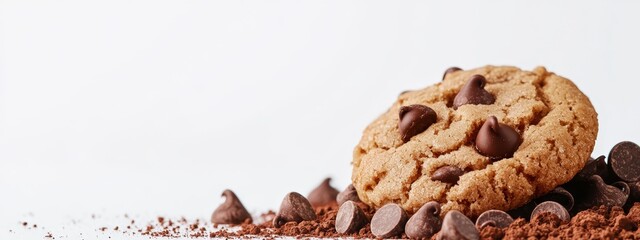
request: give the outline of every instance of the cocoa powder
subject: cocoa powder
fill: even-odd
[[[640,231],[638,231],[638,224],[640,224],[640,203],[635,203],[627,215],[621,207],[615,207],[609,208],[604,206],[596,207],[579,212],[567,223],[563,223],[556,215],[548,213],[544,213],[540,215],[528,222],[524,219],[520,218],[515,221],[507,229],[502,229],[491,227],[484,227],[481,232],[482,239],[640,239]]]
[[[366,238],[371,239],[375,238],[368,224],[354,234],[340,234],[336,232],[334,225],[338,209],[337,205],[315,208],[318,219],[313,221],[289,222],[278,228],[274,227],[272,223],[275,213],[271,211],[262,214],[255,219],[253,223],[246,222],[235,226],[216,225],[200,220],[189,220],[182,218],[176,220],[160,217],[146,225],[138,227],[133,220],[126,227],[110,228],[116,232],[144,235],[154,237],[179,238],[192,237],[247,238],[275,238],[283,236],[299,238],[311,237],[316,238],[331,238],[346,237],[358,239]],[[549,213],[542,213],[529,221],[523,218],[516,219],[509,227],[501,229],[490,225],[483,227],[480,232],[481,239],[640,239],[640,203],[636,202],[627,212],[622,208],[601,206],[581,211],[572,217],[570,221],[564,222],[556,215]],[[374,210],[365,205],[360,205],[363,209],[368,220],[373,216]],[[439,234],[435,234],[431,239],[436,239]],[[211,230],[213,226],[217,230]],[[402,239],[407,237],[403,234]]]

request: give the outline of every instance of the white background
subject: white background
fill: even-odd
[[[439,81],[444,70],[452,65],[468,69],[488,64],[514,65],[528,70],[540,65],[571,79],[589,96],[599,114],[600,130],[594,155],[608,154],[610,147],[622,140],[640,141],[639,87],[640,31],[640,1],[450,1],[435,3],[407,1],[158,1],[50,1],[0,0],[0,213],[3,235],[28,213],[61,222],[96,212],[107,214],[160,214],[206,218],[222,199],[218,196],[226,187],[235,190],[249,210],[259,211],[276,208],[284,194],[292,190],[306,194],[325,176],[334,176],[334,185],[341,189],[349,183],[351,152],[365,126],[388,107],[402,90],[421,88]]]

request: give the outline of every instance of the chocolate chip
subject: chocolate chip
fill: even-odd
[[[463,175],[464,171],[458,167],[446,165],[441,167],[434,171],[431,177],[431,180],[438,181],[439,181],[452,184],[456,183],[459,179],[459,177]]]
[[[427,239],[432,237],[436,233],[440,230],[442,223],[439,216],[440,212],[440,203],[432,201],[423,205],[407,222],[405,226],[405,233],[409,238],[416,239]]]
[[[568,222],[570,219],[570,215],[566,208],[565,208],[560,204],[556,202],[550,201],[539,203],[533,211],[531,215],[531,219],[533,220],[537,216],[545,212],[549,212],[557,216],[560,220],[564,222]]]
[[[629,187],[626,183],[621,181],[608,186],[599,175],[592,175],[589,179],[589,181],[583,188],[584,193],[581,199],[576,205],[579,211],[596,206],[604,205],[610,207],[617,206],[622,207],[628,198],[630,191]]]
[[[632,142],[625,141],[617,144],[613,147],[609,154],[609,166],[612,172],[620,179],[627,182],[632,182],[640,180],[640,146]]]
[[[426,130],[431,125],[436,122],[437,118],[435,111],[428,107],[423,105],[419,105],[415,104],[417,105],[402,106],[399,112],[399,121],[398,126],[401,138],[404,142],[408,142],[412,137]]]
[[[512,217],[507,213],[503,211],[499,210],[488,210],[483,213],[477,218],[475,226],[479,230],[486,226],[491,226],[499,228],[506,228],[514,221]]]
[[[211,217],[211,222],[215,224],[240,224],[246,221],[251,221],[251,216],[238,198],[233,191],[226,189],[228,190],[224,190],[221,196],[225,197],[225,201],[219,206],[214,211]]]
[[[347,201],[341,205],[336,216],[335,224],[335,228],[338,233],[349,234],[355,232],[359,230],[367,223],[367,219],[363,211],[355,202],[351,201]]]
[[[467,104],[479,105],[480,104],[485,105],[489,105],[495,103],[495,97],[490,93],[484,89],[486,83],[486,79],[480,75],[473,75],[468,81],[462,88],[459,92],[454,99],[453,104],[453,108],[456,109],[461,106]]]
[[[556,187],[555,189],[543,196],[535,200],[538,202],[553,201],[560,204],[564,207],[569,211],[573,208],[574,204],[574,198],[572,194],[565,189],[561,187]]]
[[[330,185],[331,178],[325,178],[321,183],[321,184],[311,191],[307,197],[310,203],[314,207],[318,207],[330,205],[337,205],[336,198],[339,193],[339,191]]]
[[[357,194],[357,192],[353,184],[351,184],[347,186],[347,188],[338,194],[336,198],[337,200],[338,205],[342,205],[343,204],[347,201],[361,202]]]
[[[407,213],[397,204],[392,203],[384,206],[376,211],[371,221],[371,231],[376,237],[381,238],[389,238],[401,235],[404,229],[405,224],[408,218]]]
[[[602,178],[607,180],[609,173],[605,159],[604,155],[600,156],[595,159],[590,159],[585,166],[577,175],[584,179],[586,179],[593,175],[598,175]]]
[[[629,198],[630,201],[635,202],[640,201],[640,181],[635,181],[637,182],[633,182],[627,183],[630,191]]]
[[[273,220],[273,225],[278,228],[288,222],[297,222],[314,220],[318,219],[311,205],[307,199],[303,196],[296,192],[291,192],[286,195],[281,204],[279,212],[276,215]]]
[[[487,156],[494,160],[511,157],[521,143],[520,136],[514,129],[507,125],[498,122],[497,118],[494,115],[488,118],[480,129],[476,137],[475,142],[476,148],[479,153],[485,156]]]
[[[458,71],[461,71],[462,69],[458,67],[451,67],[449,68],[445,71],[443,75],[442,80],[444,80],[448,74]]]
[[[470,219],[460,212],[456,210],[450,210],[445,216],[443,220],[443,224],[441,230],[438,235],[437,240],[453,239],[464,239],[466,240],[479,239],[480,235],[474,224]]]

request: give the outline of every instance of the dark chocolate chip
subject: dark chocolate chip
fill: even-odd
[[[637,202],[640,201],[640,181],[635,181],[637,182],[633,182],[627,183],[630,191],[629,198],[629,200],[633,202]]]
[[[443,75],[442,80],[444,80],[448,74],[459,71],[463,70],[462,69],[458,67],[451,67],[449,68],[445,71]]]
[[[416,239],[429,239],[436,233],[440,230],[442,223],[439,216],[440,212],[440,203],[432,201],[423,205],[407,222],[405,226],[405,233],[409,238]]]
[[[602,178],[607,180],[609,173],[605,159],[605,156],[600,156],[595,159],[590,159],[585,166],[577,175],[578,177],[586,180],[587,179],[593,175],[598,175]]]
[[[484,123],[477,134],[475,142],[476,148],[480,154],[490,157],[493,160],[497,160],[511,157],[521,143],[520,136],[514,129],[507,125],[498,122],[497,118],[495,116],[491,116]]]
[[[434,171],[431,177],[431,180],[438,181],[439,181],[452,184],[456,183],[459,179],[464,173],[464,171],[458,167],[446,165],[441,167]]]
[[[211,217],[211,222],[215,224],[240,224],[246,221],[251,221],[251,216],[249,213],[235,194],[235,193],[228,189],[224,190],[221,196],[225,197],[225,201],[215,209]]]
[[[560,220],[564,222],[568,222],[570,219],[570,215],[566,208],[560,204],[556,202],[550,201],[539,203],[533,211],[531,215],[531,220],[535,219],[535,217],[545,212],[549,212],[557,216]]]
[[[468,81],[462,88],[459,92],[454,99],[453,104],[453,108],[456,109],[461,106],[467,104],[479,105],[480,104],[485,105],[489,105],[495,103],[495,97],[490,93],[484,89],[486,83],[486,79],[480,75],[473,75]]]
[[[595,159],[589,157],[589,159],[581,171],[576,174],[569,182],[565,184],[566,189],[573,193],[574,192],[580,192],[584,184],[589,181],[589,177],[593,175],[598,175],[604,180],[609,179],[609,170],[606,162],[605,161],[605,156],[600,156]]]
[[[628,198],[630,191],[629,187],[626,183],[621,181],[608,186],[599,175],[592,175],[587,183],[583,188],[584,194],[579,202],[575,203],[578,210],[582,210],[597,206],[604,205],[610,207],[617,206],[622,207]]]
[[[444,217],[442,226],[437,238],[438,240],[453,239],[464,239],[466,240],[479,239],[480,235],[474,224],[470,219],[460,212],[456,210],[450,210]]]
[[[574,205],[574,198],[572,194],[568,191],[565,189],[561,187],[556,187],[555,189],[543,196],[535,200],[538,202],[553,201],[560,204],[564,207],[570,212]]]
[[[397,204],[392,203],[384,206],[376,211],[371,221],[371,231],[376,237],[381,238],[389,238],[397,236],[400,236],[403,232],[405,224],[408,219],[407,213]]]
[[[626,141],[617,144],[613,147],[609,154],[608,160],[609,166],[612,172],[620,179],[626,182],[632,182],[640,180],[640,146],[632,142]]]
[[[317,207],[325,206],[330,205],[337,205],[336,198],[339,193],[339,191],[330,185],[331,178],[325,178],[320,185],[310,192],[307,198],[312,206]]]
[[[507,213],[503,211],[499,210],[488,210],[483,213],[477,218],[475,226],[479,230],[486,226],[491,226],[499,228],[506,228],[514,221],[512,217]]]
[[[347,201],[341,205],[336,216],[335,224],[335,228],[338,233],[349,234],[355,232],[359,230],[367,223],[367,219],[362,209],[353,201]]]
[[[609,182],[612,178],[607,165],[605,161],[605,156],[600,156],[595,159],[590,157],[585,165],[582,170],[575,175],[568,183],[561,185],[573,195],[574,200],[578,200],[583,198],[583,197],[589,189],[585,189],[585,185],[589,183],[591,176],[596,175],[600,176],[605,182]],[[577,212],[574,206],[574,210],[570,210],[572,214],[578,213]]]
[[[296,192],[291,192],[286,195],[281,204],[279,212],[276,215],[273,220],[273,225],[278,228],[288,222],[297,222],[315,220],[318,218],[308,200],[303,196]]]
[[[412,137],[426,130],[431,125],[436,122],[437,118],[435,111],[428,107],[423,105],[414,105],[405,106],[401,107],[399,113],[399,121],[398,125],[399,131],[401,138],[404,142],[408,142]]]
[[[357,194],[357,192],[353,184],[349,184],[346,189],[339,193],[336,198],[337,200],[338,205],[340,205],[340,206],[347,201],[361,202]]]

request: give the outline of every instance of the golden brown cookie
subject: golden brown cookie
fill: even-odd
[[[589,100],[571,81],[539,67],[531,71],[524,71],[514,67],[487,66],[467,71],[448,71],[443,81],[425,89],[403,93],[389,110],[368,126],[354,152],[352,181],[362,201],[377,208],[391,202],[399,204],[409,212],[416,212],[425,202],[436,201],[442,204],[442,217],[449,210],[457,210],[472,218],[489,209],[509,210],[518,207],[568,181],[583,167],[593,149],[598,130],[597,114]]]

